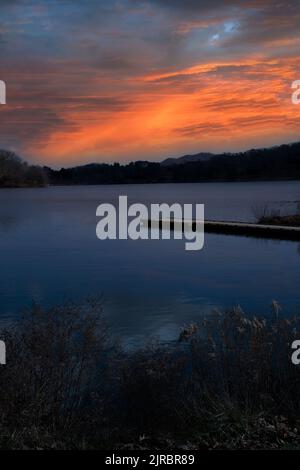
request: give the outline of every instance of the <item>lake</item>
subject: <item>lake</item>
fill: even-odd
[[[41,189],[0,189],[0,309],[2,322],[10,322],[18,318],[20,310],[29,305],[33,299],[48,307],[68,299],[81,300],[90,295],[102,294],[105,314],[113,332],[121,336],[128,345],[140,345],[153,336],[168,341],[177,337],[181,326],[209,314],[213,308],[227,308],[239,304],[248,314],[269,315],[272,299],[279,301],[286,315],[300,313],[300,248],[297,242],[263,240],[233,236],[206,234],[204,249],[198,252],[185,252],[183,240],[100,241],[96,237],[96,207],[105,201],[117,204],[119,195],[128,195],[129,203],[140,202],[147,205],[157,202],[204,203],[206,219],[253,221],[253,206],[268,202],[273,209],[282,213],[292,213],[299,209],[300,185],[298,181],[283,182],[217,183],[52,187]]]

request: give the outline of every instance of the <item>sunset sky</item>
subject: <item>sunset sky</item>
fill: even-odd
[[[242,0],[81,0],[0,0],[0,78],[7,84],[7,104],[0,107],[0,147],[12,149],[29,161],[52,165],[56,167],[93,162],[126,162],[139,159],[158,160],[168,157],[204,151],[234,151],[300,140],[300,106],[291,105],[291,83],[300,79],[300,1]]]

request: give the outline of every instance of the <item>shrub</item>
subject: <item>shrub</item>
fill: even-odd
[[[299,334],[299,318],[281,319],[279,303],[273,302],[273,318],[247,318],[239,307],[224,313],[216,311],[198,325],[193,324],[183,329],[178,340],[168,344],[153,342],[143,349],[128,351],[118,347],[107,332],[100,301],[91,301],[78,305],[71,303],[48,310],[34,304],[15,327],[2,332],[1,338],[6,340],[8,363],[0,369],[0,448],[128,448],[175,449],[181,446],[185,448],[273,448],[299,445],[298,430],[300,419],[300,405],[298,399],[300,383],[300,370],[291,363],[291,343]]]

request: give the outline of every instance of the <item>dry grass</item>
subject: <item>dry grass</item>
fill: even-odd
[[[110,363],[107,358],[112,346],[103,321],[101,306],[98,301],[91,300],[82,305],[66,304],[61,307],[45,310],[38,305],[33,305],[32,309],[26,312],[17,326],[12,330],[3,332],[1,337],[6,339],[8,364],[1,368],[0,381],[0,408],[3,427],[7,430],[6,445],[32,445],[42,445],[43,440],[55,443],[54,435],[65,441],[84,434],[90,423],[91,403],[101,411],[100,389]]]
[[[225,313],[215,312],[200,324],[187,326],[182,331],[177,342],[167,345],[154,343],[140,350],[129,353],[121,350],[111,340],[103,321],[101,303],[89,302],[82,305],[67,304],[59,308],[45,310],[35,304],[13,330],[2,332],[1,337],[7,341],[8,364],[0,369],[0,448],[145,448],[149,449],[196,448],[278,448],[299,445],[298,430],[300,419],[300,404],[298,398],[300,387],[300,369],[291,363],[291,342],[300,337],[298,318],[281,320],[279,304],[273,303],[273,319],[247,318],[239,307]]]

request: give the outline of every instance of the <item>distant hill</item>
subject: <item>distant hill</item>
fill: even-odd
[[[48,168],[44,169],[48,177],[50,184],[59,185],[102,184],[160,183],[206,182],[213,181],[250,181],[300,179],[300,143],[294,143],[263,149],[253,149],[243,152],[231,154],[227,153],[220,154],[200,153],[194,156],[189,155],[176,159],[167,159],[160,163],[156,162],[138,161],[123,165],[117,163],[111,164],[92,164],[70,168],[63,168],[59,171]]]
[[[161,162],[162,167],[163,166],[168,166],[177,165],[194,162],[201,161],[206,161],[217,155],[210,153],[198,153],[200,154],[191,155],[187,155],[177,158],[168,158]]]

